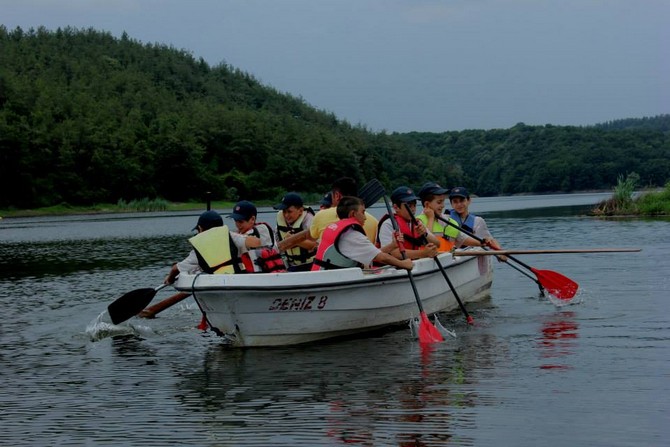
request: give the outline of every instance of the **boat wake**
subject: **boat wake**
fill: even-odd
[[[139,325],[136,326],[129,323],[123,323],[116,325],[112,323],[108,313],[105,310],[95,319],[88,324],[86,328],[86,333],[89,337],[91,341],[96,342],[111,337],[127,335],[145,335],[153,332],[149,326]]]
[[[561,307],[580,304],[584,302],[584,295],[580,289],[573,298],[569,299],[561,299],[554,296],[550,293],[547,294],[549,301],[555,306],[560,308]]]

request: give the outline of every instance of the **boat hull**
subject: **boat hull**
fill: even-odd
[[[181,291],[192,293],[201,310],[205,313],[211,328],[218,334],[224,336],[231,345],[240,347],[292,345],[365,332],[403,323],[419,315],[417,303],[406,271],[388,268],[365,271],[355,268],[328,271],[234,275],[180,275],[176,288]],[[448,254],[441,254],[440,259],[461,300],[465,302],[479,301],[488,296],[493,278],[491,257],[467,257],[453,258]],[[458,303],[433,259],[416,260],[412,273],[424,310],[428,314],[455,309]]]

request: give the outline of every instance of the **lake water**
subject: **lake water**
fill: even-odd
[[[667,446],[670,406],[670,223],[668,219],[629,219],[601,220],[583,216],[587,209],[607,194],[475,199],[473,210],[483,214],[495,236],[506,248],[529,249],[613,247],[642,247],[642,253],[527,255],[521,259],[535,268],[558,271],[581,284],[575,304],[558,308],[540,295],[533,281],[504,264],[497,264],[490,300],[468,308],[476,323],[470,328],[459,312],[440,317],[458,336],[425,351],[406,329],[363,338],[282,348],[237,350],[225,348],[212,333],[198,331],[199,312],[190,298],[149,320],[133,318],[121,327],[106,327],[97,321],[109,303],[131,289],[159,286],[171,263],[184,257],[188,250],[187,240],[198,213],[117,215],[2,219],[0,225],[0,445],[221,446],[538,446]],[[156,296],[155,303],[175,292],[165,289]],[[272,214],[264,213],[263,220],[272,221]]]

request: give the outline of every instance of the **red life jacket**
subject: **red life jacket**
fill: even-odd
[[[396,214],[395,218],[399,228],[403,236],[403,244],[405,249],[414,250],[418,250],[423,246],[422,242],[422,238],[416,231],[416,226],[410,227],[409,222],[406,221],[401,217]],[[388,213],[379,220],[376,243],[377,247],[381,247],[379,235],[383,222],[389,218]]]
[[[242,254],[241,259],[247,273],[259,272],[268,273],[274,272],[277,273],[287,271],[283,260],[277,249],[273,247],[259,247],[251,249],[247,253]]]
[[[361,264],[343,255],[339,250],[338,245],[340,238],[346,230],[353,229],[365,235],[364,229],[356,219],[352,217],[334,222],[328,225],[325,229],[323,233],[313,262],[312,271],[353,267],[362,267]]]

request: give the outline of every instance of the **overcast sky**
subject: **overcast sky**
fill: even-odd
[[[0,22],[8,28],[66,27],[93,28],[120,36],[123,32],[144,43],[162,43],[185,51],[214,65],[223,62],[250,73],[262,83],[291,94],[354,125],[361,124],[374,131],[392,132],[508,128],[520,122],[532,125],[588,125],[612,120],[670,113],[670,0],[0,0]]]

